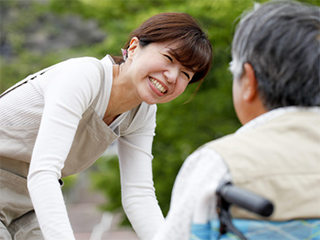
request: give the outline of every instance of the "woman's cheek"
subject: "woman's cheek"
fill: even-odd
[[[176,85],[175,94],[176,95],[175,98],[181,95],[185,90],[188,84],[184,82],[181,83]]]

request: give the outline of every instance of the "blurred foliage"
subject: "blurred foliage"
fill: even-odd
[[[240,126],[233,109],[231,92],[232,78],[228,70],[228,64],[231,60],[230,48],[235,25],[240,14],[245,10],[252,7],[254,2],[249,0],[94,0],[80,0],[22,1],[13,1],[0,1],[1,23],[0,90],[2,92],[14,83],[34,72],[71,57],[90,56],[101,58],[107,54],[120,55],[120,50],[128,39],[129,33],[145,20],[155,14],[162,12],[186,12],[193,16],[206,31],[213,46],[214,52],[214,62],[211,70],[197,93],[196,94],[197,84],[189,86],[185,93],[170,103],[158,105],[156,136],[154,140],[153,150],[154,182],[159,203],[165,216],[168,211],[172,187],[176,176],[183,162],[193,151],[206,142],[233,132]],[[85,21],[94,20],[106,36],[102,41],[91,44],[85,44],[43,52],[34,51],[26,47],[28,33],[32,32],[36,23],[41,26],[43,19],[50,13],[62,18],[66,16],[79,16]],[[116,157],[101,157],[96,164],[98,170],[93,172],[92,177],[95,188],[104,193],[108,200],[101,209],[111,211],[121,209],[119,165]],[[319,0],[302,0],[311,4],[320,5]],[[263,2],[266,0],[260,0],[255,2]],[[48,28],[50,24],[42,26]],[[70,181],[74,181],[74,177]]]

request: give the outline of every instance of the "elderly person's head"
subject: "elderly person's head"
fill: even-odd
[[[272,1],[265,4],[255,6],[255,9],[244,16],[237,27],[232,46],[232,56],[233,60],[230,67],[235,82],[240,81],[245,73],[247,68],[251,68],[257,83],[256,88],[262,103],[267,111],[281,107],[292,106],[320,106],[320,8],[315,6],[307,5],[292,1]]]

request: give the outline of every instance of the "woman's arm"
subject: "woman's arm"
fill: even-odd
[[[67,239],[75,239],[71,228],[62,194],[58,180],[61,176],[61,172],[71,147],[78,124],[83,114],[98,93],[101,79],[98,69],[93,64],[86,60],[82,59],[74,59],[48,72],[44,75],[48,84],[44,90],[44,109],[39,131],[34,148],[31,161],[28,178],[28,187],[41,229],[46,240]]]
[[[163,215],[158,204],[155,194],[155,190],[153,185],[152,166],[152,156],[151,151],[154,134],[156,107],[155,105],[149,106],[145,104],[135,118],[127,132],[131,132],[119,138],[118,143],[122,192],[122,201],[124,209],[132,225],[140,239],[145,240],[151,240],[156,231],[163,223]],[[136,128],[138,124],[140,128]]]

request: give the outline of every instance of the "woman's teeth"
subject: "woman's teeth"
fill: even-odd
[[[163,93],[167,92],[166,91],[164,87],[157,81],[154,79],[150,77],[149,80],[150,78],[150,80],[156,88],[158,90]]]

